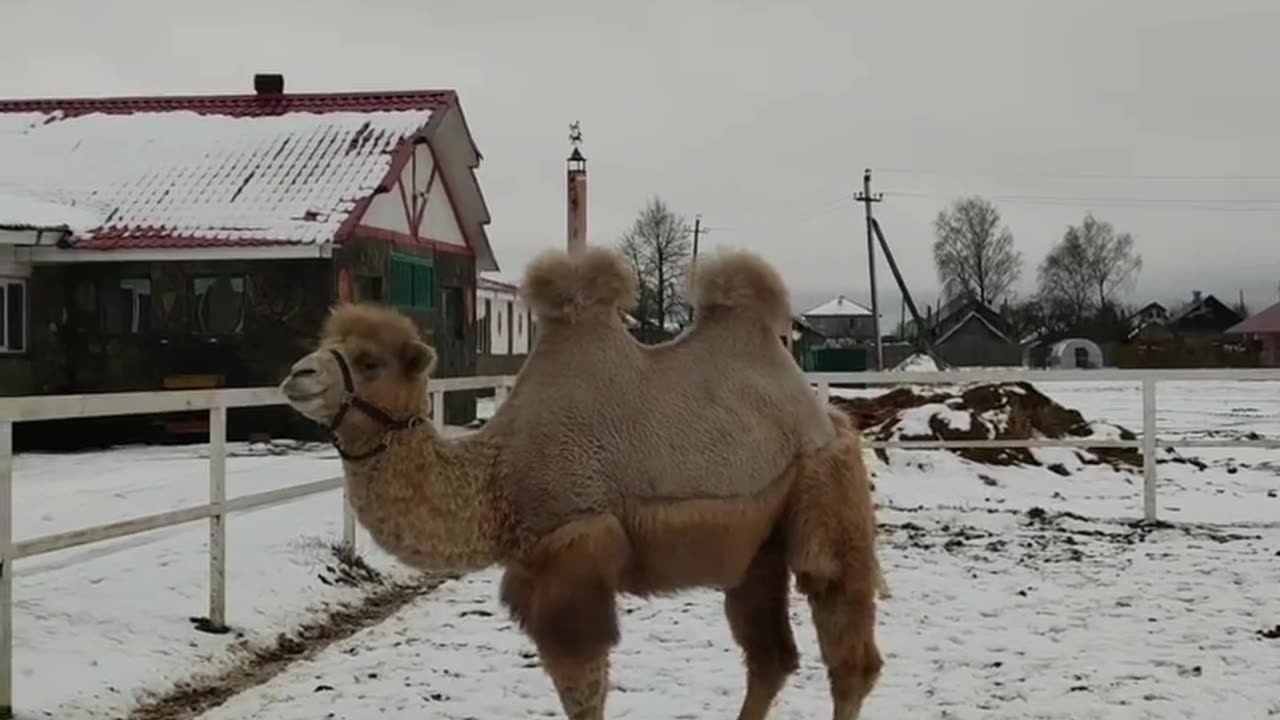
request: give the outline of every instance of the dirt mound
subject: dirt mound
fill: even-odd
[[[878,396],[865,398],[832,397],[831,402],[849,414],[866,435],[877,440],[1017,440],[1039,438],[1096,438],[1100,440],[1133,440],[1136,436],[1121,426],[1088,422],[1079,412],[1060,405],[1027,382],[978,384],[961,390],[941,390],[921,392],[911,388],[899,388]],[[952,451],[971,461],[996,465],[1044,465],[1032,449],[963,448]],[[1097,448],[1075,450],[1086,464],[1109,464],[1118,468],[1133,469],[1141,466],[1141,455],[1136,449]],[[887,462],[887,454],[878,448],[877,455]]]

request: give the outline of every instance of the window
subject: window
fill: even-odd
[[[149,277],[130,277],[107,283],[103,288],[99,302],[99,318],[102,331],[107,335],[146,334],[151,331],[151,281]]]
[[[238,334],[243,331],[246,279],[243,275],[234,274],[197,276],[192,279],[192,306],[193,326],[200,335],[223,335]]]
[[[478,318],[476,331],[477,339],[477,352],[480,354],[489,354],[491,347],[491,328],[492,324],[491,307],[491,300],[486,297],[483,301],[483,314]]]
[[[354,288],[355,301],[381,302],[383,299],[383,283],[382,278],[375,276],[357,274],[355,277]]]
[[[514,354],[514,332],[512,331],[513,325],[510,320],[514,314],[514,305],[512,301],[506,301],[506,307],[507,327],[509,331],[507,334],[507,354]]]
[[[397,307],[415,310],[430,310],[434,308],[434,298],[435,282],[433,262],[430,258],[394,253],[391,258],[391,272],[390,279],[392,303]]]
[[[0,353],[20,353],[26,351],[27,323],[26,281],[18,278],[0,278]]]

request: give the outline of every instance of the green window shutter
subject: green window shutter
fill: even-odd
[[[429,288],[427,284],[427,268],[421,265],[413,267],[414,289],[414,300],[413,304],[415,308],[425,308],[430,306],[430,295]]]
[[[390,295],[393,304],[397,306],[408,307],[412,305],[412,266],[402,261],[398,258],[393,257],[391,261]]]
[[[431,258],[393,253],[391,260],[391,297],[394,305],[409,309],[426,310],[434,307],[434,268]]]

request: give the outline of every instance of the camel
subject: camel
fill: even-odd
[[[437,357],[410,319],[387,307],[346,303],[330,310],[317,348],[295,364],[280,387],[295,410],[328,428],[343,460],[348,501],[377,544],[411,567],[460,574],[502,566],[500,600],[533,643],[569,720],[603,720],[609,681],[609,657],[620,636],[615,598],[621,593],[645,596],[697,587],[721,588],[731,633],[744,655],[747,685],[738,720],[763,720],[799,660],[788,612],[791,577],[808,600],[829,678],[834,720],[856,720],[883,664],[874,633],[877,594],[884,590],[875,548],[876,525],[858,432],[843,413],[820,403],[779,338],[791,329],[786,289],[776,271],[756,255],[736,250],[700,258],[690,284],[696,320],[679,338],[645,347],[627,334],[619,311],[635,302],[637,279],[616,251],[593,247],[574,255],[551,252],[531,262],[520,288],[541,323],[539,336],[507,397],[487,424],[472,434],[446,439],[426,420],[429,377]]]

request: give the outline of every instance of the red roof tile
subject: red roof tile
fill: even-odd
[[[1280,334],[1280,302],[1249,317],[1226,331],[1229,334]]]
[[[375,112],[443,109],[456,101],[456,93],[450,89],[406,91],[264,95],[248,94],[234,95],[146,96],[87,98],[41,98],[0,100],[0,113],[32,112],[48,114],[58,112],[67,117],[92,113],[124,114],[187,111],[205,115],[223,115],[235,117],[249,117],[297,112],[323,113],[332,112]]]

